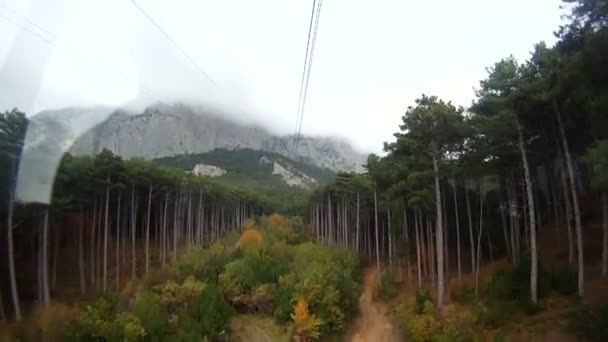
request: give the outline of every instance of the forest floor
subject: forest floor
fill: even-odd
[[[402,341],[397,327],[391,322],[390,315],[386,306],[382,303],[374,301],[374,292],[376,288],[379,277],[377,268],[372,266],[367,268],[364,272],[363,290],[359,300],[359,314],[348,336],[348,340],[352,342],[365,342],[370,341],[385,342]]]

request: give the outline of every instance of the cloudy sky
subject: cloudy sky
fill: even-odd
[[[139,108],[151,102],[180,100],[218,105],[242,120],[259,123],[280,134],[294,133],[300,82],[312,0],[136,0],[173,38],[218,85],[213,87],[129,0],[0,0],[0,110],[18,107],[30,113],[67,106],[113,105]],[[322,9],[302,132],[313,135],[334,135],[346,138],[363,151],[380,151],[383,141],[389,140],[406,108],[421,93],[434,94],[460,105],[468,105],[473,98],[473,89],[484,75],[486,67],[511,54],[522,60],[528,57],[533,44],[541,40],[554,43],[553,32],[561,22],[560,0],[375,0],[324,0]]]

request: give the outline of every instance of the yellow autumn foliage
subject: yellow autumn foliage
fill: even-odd
[[[425,301],[421,312],[416,312],[416,304],[414,298],[408,298],[399,308],[402,323],[408,336],[408,340],[424,342],[427,341],[464,341],[473,340],[474,336],[472,328],[473,322],[473,317],[470,311],[465,308],[452,304],[445,304],[441,310],[437,310],[432,302]]]
[[[261,232],[256,229],[246,229],[241,235],[236,245],[236,248],[245,249],[255,248],[260,247],[263,241],[263,237]]]
[[[293,331],[294,339],[300,341],[305,341],[311,339],[317,339],[320,335],[319,329],[320,321],[313,315],[309,313],[307,301],[304,298],[300,297],[294,307],[292,315],[293,323]]]

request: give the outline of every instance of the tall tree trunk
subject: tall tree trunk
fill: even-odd
[[[175,263],[177,259],[177,255],[178,235],[178,224],[179,206],[179,202],[181,193],[181,189],[180,192],[176,192],[176,197],[174,206],[173,227],[173,262]]]
[[[110,190],[109,188],[110,178],[108,175],[107,179],[108,185],[106,185],[106,194],[105,207],[104,226],[103,249],[104,247],[103,254],[103,292],[106,292],[107,288],[107,274],[108,266],[107,262],[108,250],[108,245],[109,223],[109,200]]]
[[[95,286],[96,282],[95,273],[95,248],[97,225],[97,217],[101,214],[97,211],[99,207],[96,199],[94,199],[93,208],[93,221],[91,234],[90,239],[90,261],[91,283],[91,287]]]
[[[569,265],[572,265],[574,261],[574,241],[572,231],[572,213],[570,196],[568,192],[568,188],[567,184],[566,173],[564,165],[563,160],[559,159],[560,169],[560,176],[562,188],[563,197],[565,206],[567,228],[568,248],[568,259]]]
[[[458,273],[457,277],[459,286],[461,286],[461,246],[460,233],[459,218],[458,204],[456,190],[457,184],[455,178],[453,184],[452,190],[453,188],[453,196],[455,215],[456,228],[457,242],[457,265]]]
[[[408,222],[407,215],[407,209],[404,208],[403,210],[404,228],[404,232],[406,244],[406,252],[405,259],[407,270],[408,287],[412,288],[411,287],[411,273],[410,254],[411,246],[409,236]]]
[[[485,196],[483,192],[482,186],[483,182],[479,181],[480,203],[480,208],[479,225],[477,245],[476,251],[477,251],[476,257],[475,278],[475,297],[478,293],[478,288],[481,259],[480,253],[481,251],[481,239],[483,232],[483,212],[484,198]]]
[[[503,231],[503,235],[505,242],[505,246],[507,253],[507,257],[511,258],[512,259],[511,255],[511,251],[510,247],[507,227],[506,218],[505,208],[504,202],[503,193],[502,189],[499,189],[500,197],[499,195],[500,204],[500,208],[499,206],[500,211],[501,225]]]
[[[417,263],[417,273],[418,285],[418,289],[422,289],[422,273],[421,252],[420,229],[419,211],[420,210],[416,209],[414,219],[415,217],[415,232]]]
[[[151,211],[152,189],[152,184],[150,184],[149,187],[148,195],[147,214],[146,226],[145,239],[145,270],[146,274],[149,272],[150,262],[149,239],[150,237]]]
[[[470,248],[471,268],[471,272],[474,273],[476,269],[475,254],[475,250],[473,230],[473,225],[470,202],[469,193],[465,180],[465,198],[467,206],[468,225],[469,229],[469,240]]]
[[[80,287],[81,293],[83,296],[86,292],[86,287],[84,257],[83,234],[84,236],[84,210],[81,206],[80,211],[80,219],[78,233],[78,243],[79,263]]]
[[[436,213],[437,217],[436,222],[436,238],[437,272],[438,279],[437,286],[438,295],[437,298],[437,307],[440,308],[443,306],[444,296],[444,274],[445,270],[444,265],[444,244],[443,240],[444,236],[443,231],[443,217],[440,185],[439,178],[439,172],[438,163],[436,157],[433,157],[433,161],[435,184],[435,191]]]
[[[553,104],[558,124],[562,146],[564,151],[569,179],[569,184],[572,200],[575,223],[578,263],[578,294],[581,299],[584,295],[584,254],[583,247],[582,226],[579,202],[578,201],[578,196],[576,188],[576,180],[574,174],[573,164],[563,123],[555,98],[553,98]]]
[[[136,249],[135,245],[136,235],[137,207],[135,195],[135,187],[136,186],[132,185],[131,200],[131,255],[131,278],[134,280],[136,277]]]
[[[163,210],[162,235],[161,259],[162,268],[164,268],[166,264],[167,244],[167,221],[168,209],[169,195],[169,191],[167,190],[166,189],[165,194],[164,208]]]
[[[10,285],[11,291],[11,296],[13,304],[15,320],[20,322],[21,318],[21,313],[20,304],[16,279],[14,256],[13,233],[13,204],[12,193],[8,202],[7,229],[8,257]]]
[[[389,268],[392,273],[393,270],[393,266],[392,239],[391,220],[390,209],[387,209],[387,214],[388,234],[388,246]]]
[[[50,303],[50,298],[48,270],[48,248],[49,214],[49,209],[48,207],[44,209],[44,215],[42,249],[42,272],[43,300],[45,307],[49,307]]]
[[[435,286],[436,284],[436,257],[434,253],[436,253],[436,246],[434,245],[433,238],[434,235],[433,230],[433,223],[429,216],[426,216],[427,237],[428,249],[428,254],[429,268],[428,268],[432,285]]]
[[[360,244],[360,196],[358,191],[357,190],[356,197],[356,241],[355,243],[356,247],[355,247],[357,252],[359,252]]]
[[[117,291],[120,291],[120,229],[121,207],[121,192],[119,191],[117,203],[117,209],[116,214],[117,212],[116,233],[116,252],[115,250],[116,256],[116,287]]]
[[[518,133],[519,147],[523,163],[525,183],[527,199],[529,222],[530,244],[531,265],[530,286],[530,293],[532,302],[536,304],[538,302],[537,287],[538,268],[536,238],[536,226],[535,221],[536,217],[535,210],[535,204],[533,196],[531,178],[526,150],[524,142],[523,132],[516,114],[514,114],[515,123]],[[579,278],[579,292],[582,291],[582,280]],[[582,275],[582,269],[580,271]]]
[[[378,217],[377,196],[377,191],[375,185],[374,186],[374,204],[375,226],[375,237],[376,259],[377,269],[380,274],[380,255],[379,242],[378,221]]]
[[[604,191],[601,196],[602,196],[602,208],[603,226],[602,224],[603,229],[602,248],[602,264],[601,277],[605,279],[608,275],[608,193]]]

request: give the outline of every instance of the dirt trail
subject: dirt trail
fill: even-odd
[[[349,334],[351,342],[386,342],[401,341],[397,328],[393,326],[389,319],[386,307],[382,303],[374,302],[373,297],[374,290],[378,281],[378,270],[374,267],[370,267],[364,273],[363,292],[359,300],[359,316],[356,321],[353,331]]]

